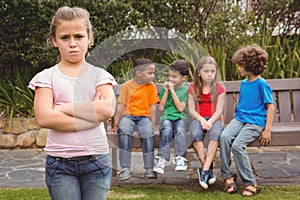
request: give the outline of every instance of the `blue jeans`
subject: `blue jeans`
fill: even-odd
[[[46,183],[52,200],[93,200],[97,199],[101,200],[105,200],[108,192],[110,188],[112,170],[111,169],[111,164],[109,154],[102,155],[96,155],[86,156],[71,158],[62,158],[50,156],[48,155],[46,159]]]
[[[194,119],[191,124],[190,127],[190,132],[193,139],[193,142],[202,141],[203,141],[204,137],[204,133],[205,135],[207,132],[203,130],[200,121]],[[208,132],[208,133],[209,140],[213,140],[218,141],[223,129],[223,127],[222,122],[218,119],[213,123],[211,128]],[[210,118],[206,118],[207,121]]]
[[[131,168],[131,138],[132,134],[136,129],[142,141],[143,156],[144,164],[145,169],[153,168],[154,164],[154,133],[151,121],[149,117],[143,116],[136,116],[124,115],[120,120],[118,125],[119,143],[119,154],[120,166],[123,168]]]
[[[178,156],[186,157],[187,152],[186,151],[186,137],[188,129],[188,125],[186,121],[182,119],[175,120],[171,120],[165,119],[166,120],[162,120],[160,127],[160,141],[158,153],[157,155],[167,160],[170,160],[170,146],[173,138],[175,137],[175,157]]]
[[[224,179],[229,178],[234,176],[230,168],[231,162],[231,150],[233,154],[234,159],[238,173],[245,185],[252,185],[256,184],[256,182],[251,166],[250,160],[246,150],[247,145],[251,142],[255,140],[260,135],[264,128],[255,124],[251,124],[243,123],[234,118],[227,126],[221,135],[219,144],[220,146],[221,171],[221,175]]]

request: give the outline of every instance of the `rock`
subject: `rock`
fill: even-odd
[[[28,130],[35,130],[40,128],[38,124],[36,119],[27,119],[27,123],[26,121]]]
[[[25,122],[24,124],[24,120],[20,119],[16,119],[18,120],[13,120],[11,124],[9,123],[7,123],[3,129],[4,134],[5,133],[22,134],[22,133],[27,131],[27,127]]]
[[[0,119],[0,127],[1,129],[5,127],[7,121],[5,120],[7,119],[1,118]]]
[[[31,131],[27,132],[18,136],[17,141],[17,146],[21,146],[19,147],[25,148],[32,147],[33,144],[35,144],[37,133],[38,135],[38,131]]]
[[[48,129],[42,128],[39,130],[38,136],[37,134],[36,145],[39,147],[45,147],[48,133]]]
[[[4,134],[0,133],[0,147],[3,148],[12,148],[18,146],[16,145],[17,135],[13,134]]]

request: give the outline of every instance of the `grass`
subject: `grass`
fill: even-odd
[[[237,200],[241,199],[240,189],[238,193],[231,195],[225,193],[221,191],[222,189],[220,185],[218,186],[214,185],[211,189],[205,190],[201,189],[199,185],[191,186],[178,186],[144,185],[140,186],[134,185],[124,185],[112,187],[108,195],[108,200],[144,200],[148,199],[155,200],[168,200],[166,199],[174,200],[179,199],[196,200],[200,199],[211,200],[230,200]],[[258,195],[251,198],[251,200],[259,199],[278,200],[290,200],[299,199],[300,193],[300,185],[295,186],[262,186],[262,192]],[[27,188],[20,188],[16,189],[0,189],[0,200],[50,200],[47,189],[45,188],[25,189]],[[243,198],[246,199],[250,199],[250,198]]]

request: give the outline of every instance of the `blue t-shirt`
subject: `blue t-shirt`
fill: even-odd
[[[240,88],[239,101],[235,111],[235,118],[240,121],[244,123],[256,124],[256,125],[264,127],[266,123],[267,108],[266,104],[273,104],[272,89],[268,83],[265,79],[261,77],[252,82],[249,82],[248,79],[244,79],[241,83]]]

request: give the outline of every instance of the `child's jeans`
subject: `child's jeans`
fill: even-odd
[[[160,125],[160,141],[159,148],[157,156],[161,157],[167,160],[170,160],[170,146],[173,138],[175,138],[175,151],[174,153],[175,157],[178,156],[186,157],[187,152],[186,151],[187,147],[186,142],[186,137],[188,129],[188,125],[186,121],[182,119],[174,120],[170,120],[166,119],[162,121]]]
[[[231,151],[232,151],[237,170],[241,178],[245,185],[252,185],[256,184],[256,182],[251,166],[250,160],[246,150],[247,145],[251,142],[255,140],[261,133],[263,130],[265,128],[254,124],[243,123],[234,118],[227,126],[221,135],[219,144],[220,146],[221,171],[221,175],[224,179],[229,178],[234,176],[230,168],[231,162]]]
[[[120,166],[123,168],[131,168],[131,137],[133,133],[136,129],[142,141],[143,154],[144,166],[145,169],[153,168],[154,164],[154,133],[152,124],[150,118],[145,116],[136,116],[124,115],[120,120],[118,125],[119,143],[119,156]]]
[[[105,200],[110,187],[112,171],[111,168],[111,164],[109,154],[104,154],[102,155],[98,155],[84,156],[72,158],[62,158],[50,156],[48,155],[46,159],[46,181],[51,198],[51,199],[56,200],[64,199],[81,200],[94,199]]]

